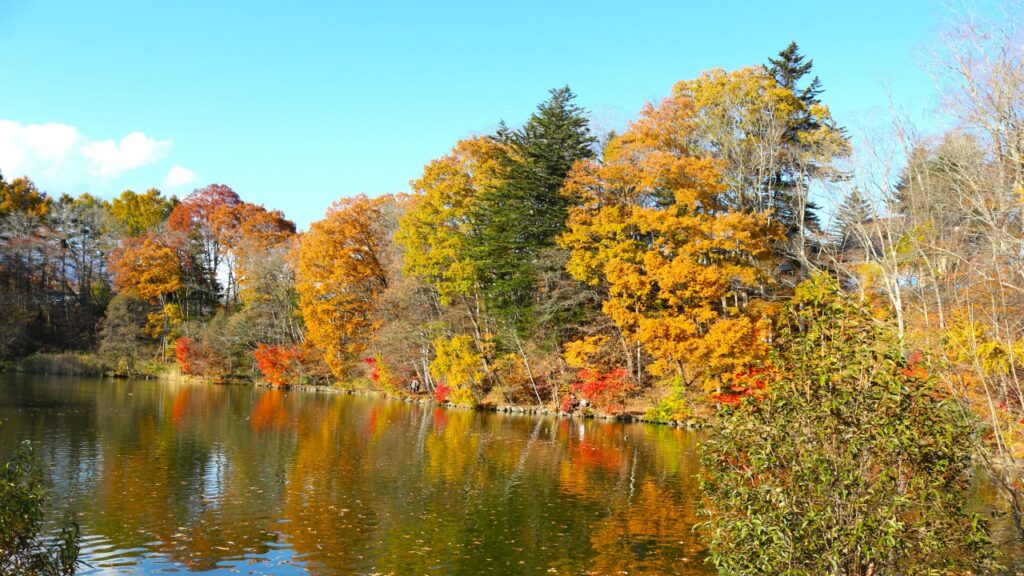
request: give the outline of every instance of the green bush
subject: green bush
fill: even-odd
[[[995,567],[986,523],[964,510],[976,428],[917,357],[904,358],[895,331],[873,319],[870,312],[842,294],[832,278],[818,277],[800,286],[782,321],[772,363],[779,375],[761,398],[749,397],[735,406],[725,406],[704,448],[702,482],[705,492],[707,520],[702,526],[709,541],[710,560],[722,574],[851,575],[990,573]]]
[[[690,404],[686,396],[685,385],[681,377],[675,377],[668,385],[669,392],[654,406],[647,411],[644,416],[645,420],[652,422],[666,423],[673,422],[683,422],[689,419],[692,415]]]
[[[43,509],[46,498],[40,472],[34,461],[31,445],[26,441],[11,460],[0,471],[0,558],[0,574],[27,576],[68,576],[74,574],[79,563],[79,528],[73,524],[66,526],[56,539],[47,539],[43,533]]]

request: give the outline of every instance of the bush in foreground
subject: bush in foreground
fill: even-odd
[[[68,576],[74,574],[79,563],[79,539],[77,526],[72,525],[65,527],[56,539],[45,538],[43,531],[43,509],[46,498],[40,472],[34,461],[31,445],[26,441],[19,449],[14,456],[0,471],[0,549],[0,574],[28,576]]]
[[[704,449],[704,484],[710,557],[721,574],[846,575],[989,573],[996,567],[985,523],[965,510],[974,428],[961,408],[915,356],[904,358],[895,331],[873,319],[870,312],[842,294],[832,279],[820,276],[800,286],[782,323],[773,361],[780,375],[765,391],[724,406],[722,416]]]

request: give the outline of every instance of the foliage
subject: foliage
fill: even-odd
[[[194,341],[190,338],[186,337],[181,337],[175,340],[174,350],[176,362],[184,375],[194,374],[194,363],[196,354]]]
[[[131,291],[148,300],[155,301],[161,300],[182,288],[181,270],[177,254],[170,248],[162,244],[159,239],[153,236],[127,238],[112,254],[110,264],[114,277],[114,288],[120,292]]]
[[[762,396],[726,405],[704,449],[705,472],[703,478],[711,559],[722,574],[832,574],[857,575],[961,573],[970,569],[985,573],[993,568],[985,522],[964,510],[974,437],[972,423],[918,357],[904,358],[895,330],[874,320],[870,312],[841,293],[833,280],[821,275],[801,285],[786,310],[773,364],[787,368]]]
[[[258,368],[267,382],[277,386],[283,386],[295,383],[298,379],[302,354],[301,347],[269,346],[260,342],[253,354]]]
[[[473,216],[483,190],[496,185],[504,152],[502,145],[492,139],[476,137],[458,142],[450,153],[429,163],[419,179],[411,183],[415,195],[406,213],[402,215],[395,239],[404,249],[404,271],[423,280],[437,290],[442,304],[449,304],[454,298],[472,295],[477,288],[479,273],[476,262],[469,256],[470,236],[476,228]]]
[[[0,573],[29,576],[69,576],[74,574],[79,564],[79,530],[77,525],[67,524],[56,539],[48,538],[44,532],[44,508],[46,500],[46,491],[43,484],[41,470],[34,460],[31,444],[26,441],[0,471],[0,524]]]
[[[578,392],[580,396],[593,404],[599,409],[608,413],[613,413],[622,411],[624,407],[623,401],[625,396],[631,389],[632,385],[628,378],[624,368],[617,368],[608,372],[600,372],[593,370],[583,369],[577,372],[577,381],[573,386],[574,391]]]
[[[387,287],[385,252],[386,232],[382,225],[384,218],[383,208],[388,199],[369,199],[363,195],[335,202],[323,220],[314,223],[304,236],[299,248],[296,289],[309,340],[322,352],[326,363],[337,378],[345,378],[351,365],[365,350],[370,336],[376,327],[376,306],[381,294]]]
[[[718,386],[727,375],[765,355],[771,308],[760,301],[755,290],[766,279],[758,263],[768,257],[770,243],[779,236],[765,212],[749,213],[731,210],[718,162],[696,155],[700,152],[689,143],[699,126],[695,96],[676,96],[646,109],[628,131],[608,142],[602,162],[582,161],[574,170],[564,191],[580,203],[569,211],[568,230],[559,241],[572,252],[567,267],[576,279],[606,289],[603,311],[628,338],[643,346],[654,359],[649,368],[653,375],[682,374],[703,379],[708,387]]]
[[[451,338],[439,338],[434,340],[435,358],[430,365],[430,371],[435,380],[445,383],[452,391],[450,400],[457,404],[475,404],[473,390],[481,384],[485,375],[481,355],[474,349],[472,339],[466,335],[457,335]]]
[[[433,397],[435,401],[442,404],[448,402],[452,392],[452,388],[443,383],[439,383],[435,388],[433,393]]]
[[[148,303],[131,291],[119,292],[111,301],[100,324],[100,339],[98,353],[106,362],[115,367],[115,372],[120,375],[131,376],[136,373],[136,366],[146,342],[143,331],[147,321]]]
[[[368,371],[367,377],[376,388],[391,393],[398,393],[400,390],[400,383],[391,369],[379,356],[365,358],[363,362],[367,365]]]
[[[644,419],[651,422],[665,423],[676,422],[683,422],[693,417],[693,399],[688,397],[688,392],[685,388],[685,384],[681,378],[675,378],[667,385],[668,390],[666,394],[644,414]]]
[[[575,161],[593,157],[595,139],[591,136],[585,110],[574,104],[575,94],[567,87],[550,90],[550,98],[541,104],[522,127],[516,130],[501,129],[495,138],[503,147],[504,153],[500,156],[498,178],[482,190],[472,208],[473,233],[468,237],[470,253],[480,275],[480,284],[492,312],[522,330],[533,318],[531,310],[539,274],[539,260],[544,251],[555,246],[555,238],[564,230],[570,198],[559,193]]]
[[[147,233],[156,231],[159,226],[163,224],[177,203],[177,198],[165,198],[159,190],[152,188],[140,195],[131,190],[126,190],[118,197],[112,200],[110,206],[110,213],[124,236],[130,237],[141,236]]]

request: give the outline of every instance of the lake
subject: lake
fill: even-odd
[[[530,417],[440,408],[364,396],[148,381],[128,381],[0,375],[0,456],[6,458],[21,439],[33,439],[50,477],[56,517],[75,516],[83,531],[84,574],[150,574],[176,572],[207,574],[710,574],[694,526],[699,520],[697,494],[698,433],[662,426]]]

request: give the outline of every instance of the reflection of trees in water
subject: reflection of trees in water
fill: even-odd
[[[59,387],[57,403],[78,403],[74,413],[58,420],[62,429],[49,441],[65,460],[77,451],[82,467],[70,463],[61,468],[66,491],[84,474],[95,478],[75,495],[88,533],[101,535],[115,548],[154,551],[193,570],[211,569],[227,560],[267,553],[275,541],[291,548],[313,573],[371,572],[464,574],[560,571],[600,573],[642,567],[655,572],[675,572],[700,553],[693,536],[693,436],[671,429],[564,420],[513,417],[348,397],[244,388],[158,383],[105,382],[97,386]],[[32,422],[22,420],[19,433],[31,434]]]

